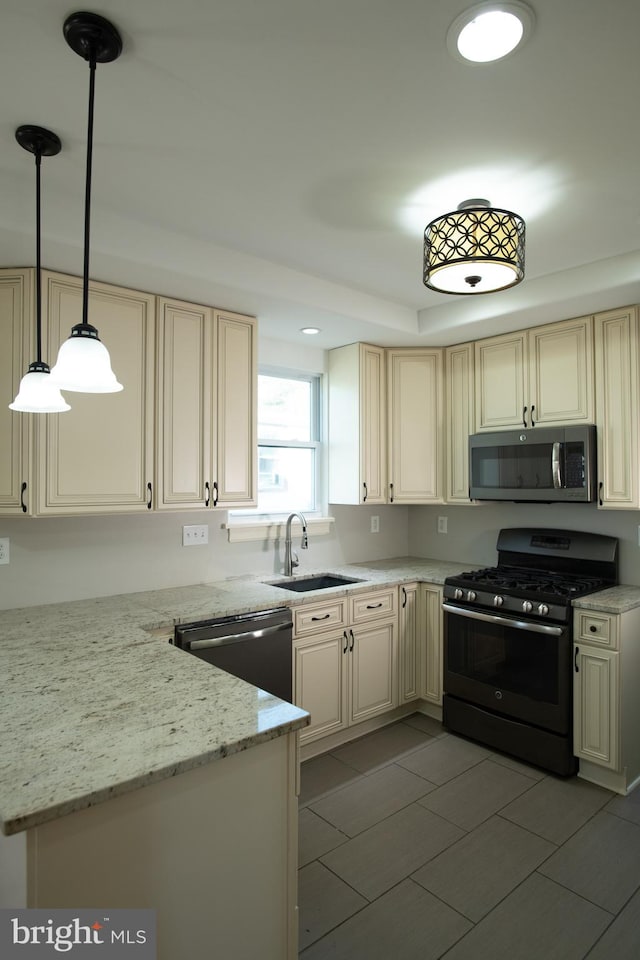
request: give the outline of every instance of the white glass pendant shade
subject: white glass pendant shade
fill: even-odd
[[[89,393],[114,393],[123,390],[123,385],[119,383],[111,368],[110,356],[107,349],[97,336],[95,329],[87,325],[78,325],[72,329],[71,335],[60,347],[56,364],[51,371],[51,376],[59,388],[66,391]]]
[[[22,377],[16,398],[8,407],[14,411],[34,413],[46,413],[65,412],[71,409],[61,394],[57,385],[53,382],[49,369],[33,369],[37,364],[32,364],[26,374]]]

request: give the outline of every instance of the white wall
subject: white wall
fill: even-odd
[[[596,504],[566,504],[538,505],[506,503],[502,504],[485,503],[471,506],[410,507],[409,548],[410,555],[458,561],[469,564],[470,568],[495,564],[497,560],[496,543],[499,530],[504,527],[547,527],[558,529],[580,530],[617,537],[619,541],[619,579],[621,583],[640,585],[640,548],[638,544],[638,526],[640,522],[640,512],[598,510]],[[447,516],[448,534],[437,534],[437,520],[439,516]]]

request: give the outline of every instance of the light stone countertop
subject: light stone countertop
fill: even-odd
[[[15,833],[253,746],[308,724],[308,714],[170,645],[167,640],[175,624],[280,606],[294,606],[338,595],[363,592],[383,586],[419,581],[442,584],[446,577],[470,569],[468,564],[407,557],[331,568],[331,572],[363,579],[359,583],[300,594],[266,584],[277,577],[245,578],[73,602],[0,611],[0,659],[4,681],[0,709],[4,734],[0,759],[0,821],[4,834]],[[580,606],[617,612],[640,605],[640,587],[617,587],[578,602]],[[316,571],[304,569],[297,575],[308,576]]]

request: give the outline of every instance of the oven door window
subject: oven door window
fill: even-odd
[[[503,623],[487,623],[448,612],[445,618],[446,641],[445,646],[445,692],[499,713],[561,733],[568,731],[570,720],[570,669],[571,643],[566,630],[558,637],[512,627]]]

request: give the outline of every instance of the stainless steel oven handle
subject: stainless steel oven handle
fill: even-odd
[[[226,645],[232,643],[245,641],[251,639],[257,639],[271,635],[290,629],[290,624],[285,624],[274,626],[233,635],[226,635],[214,638],[209,638],[184,642],[184,650],[198,650],[211,648]]]
[[[473,610],[465,610],[445,602],[442,605],[442,609],[447,612],[464,617],[477,620],[504,625],[517,629],[540,633],[553,636],[561,636],[564,632],[564,628],[560,627],[526,621],[515,620],[505,617]]]
[[[562,489],[562,483],[560,463],[560,448],[561,444],[558,442],[554,442],[552,446],[552,475],[554,487],[556,490]]]

